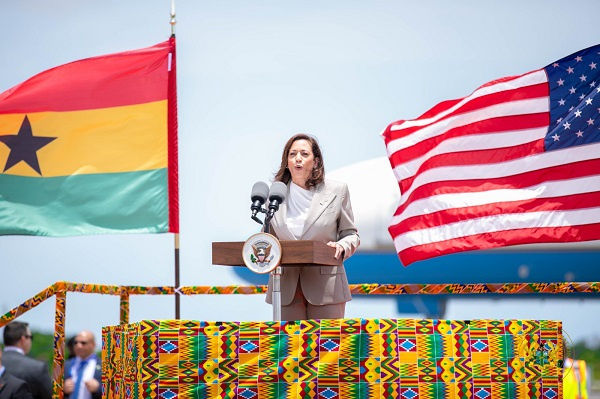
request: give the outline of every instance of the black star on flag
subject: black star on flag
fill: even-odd
[[[7,145],[10,151],[6,164],[4,168],[4,172],[21,161],[25,162],[41,176],[42,175],[37,156],[37,151],[48,144],[57,137],[45,137],[33,136],[31,125],[26,115],[17,135],[8,135],[0,136],[0,141]]]

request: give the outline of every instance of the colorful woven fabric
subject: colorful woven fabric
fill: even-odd
[[[379,338],[387,344],[385,356],[395,356],[394,344],[418,347],[417,338],[413,336],[415,327],[411,321],[396,320],[388,322],[384,320],[372,321],[363,326],[361,319],[349,319],[339,326],[340,336],[336,335],[337,327],[331,320],[325,326],[321,323],[307,321],[305,325],[270,323],[260,323],[259,336],[272,335],[267,339],[259,340],[260,349],[279,359],[284,348],[294,351],[302,345],[301,357],[305,359],[300,363],[290,358],[283,364],[262,363],[267,369],[261,377],[259,395],[271,395],[273,387],[269,385],[272,381],[281,381],[274,377],[274,371],[284,366],[294,370],[295,365],[301,366],[302,381],[311,380],[315,372],[313,355],[316,351],[314,333],[319,330],[334,344],[339,344],[340,352],[338,370],[345,382],[360,381],[356,373],[357,368],[364,367],[353,354],[356,350],[370,351],[376,344],[376,338],[364,338],[371,341],[362,342],[356,332],[362,329],[371,333],[378,331],[385,335]],[[179,291],[182,295],[261,294],[266,293],[266,286],[191,286],[175,288],[170,286],[150,287],[85,284],[59,281],[0,317],[0,328],[50,298],[56,295],[54,355],[54,391],[60,391],[63,383],[63,358],[66,292],[77,292],[120,296],[120,322],[125,325],[129,321],[129,295],[172,295]],[[560,283],[451,284],[357,284],[349,286],[353,294],[384,294],[391,295],[414,294],[476,294],[485,293],[508,294],[551,294],[600,293],[600,282]],[[444,323],[438,323],[435,328],[442,337],[440,342],[421,337],[420,341],[424,348],[441,344],[446,358],[466,358],[469,348],[469,326],[457,327],[462,323],[455,320],[451,336],[446,333],[449,327]],[[503,334],[517,335],[523,326],[514,321],[507,327],[502,320],[495,323],[488,331],[499,336],[480,342],[499,352],[499,358],[512,358],[514,354],[514,342],[509,345],[503,345]],[[240,337],[234,334],[247,326],[231,322],[207,327],[225,336],[223,344],[232,351]],[[415,366],[412,351],[399,351],[399,373],[405,372],[405,382]],[[365,385],[340,386],[339,397],[365,396],[373,388]],[[497,360],[489,370],[499,385],[506,382],[504,370],[508,367],[514,373],[513,366]],[[205,392],[209,398],[216,392],[224,392],[234,398],[237,394],[232,383],[226,386],[195,388],[197,392]],[[283,387],[274,397],[294,396],[299,388],[302,394],[313,386],[312,382],[296,387]],[[511,397],[517,392],[515,387],[502,385],[496,387],[492,381],[492,394]],[[198,351],[212,351],[205,358],[215,358],[216,343],[211,339],[203,338],[206,342],[195,346]],[[552,338],[555,333],[555,328],[552,324],[547,330],[541,326],[540,336],[547,345],[558,345]],[[393,361],[384,363],[385,381],[394,380],[396,367]],[[147,395],[158,390],[158,386],[150,384],[141,391],[139,386],[134,387],[140,395]],[[392,397],[388,392],[399,389],[396,382],[380,387],[382,395]],[[454,391],[460,393],[469,387],[457,385],[453,387],[443,387],[443,391],[452,396]],[[548,361],[556,363],[558,358],[552,348],[542,346],[547,356],[553,354]],[[331,368],[321,368],[322,383],[330,380]],[[465,372],[460,365],[445,371]],[[420,324],[420,330],[427,331],[433,327]],[[449,368],[445,359],[438,367]],[[410,397],[413,390],[409,389],[403,397]],[[147,363],[148,367],[154,367],[156,360]],[[546,377],[547,381],[556,380],[560,377]],[[235,379],[236,373],[229,373],[231,380]],[[428,371],[424,371],[426,379],[430,379]],[[401,363],[408,358],[408,366]],[[235,370],[236,363],[232,362],[231,367]],[[144,335],[153,335],[144,330]],[[151,342],[148,350],[153,351]],[[286,374],[291,379],[295,378],[291,375]],[[430,365],[423,363],[423,368]]]
[[[58,292],[79,292],[121,296],[121,321],[126,324],[129,314],[129,295],[173,295],[178,291],[184,295],[222,295],[239,294],[243,295],[262,294],[266,293],[267,285],[247,286],[186,286],[177,288],[170,286],[151,287],[137,286],[117,286],[75,283],[59,281],[0,317],[0,327],[1,327],[50,298]],[[542,293],[547,294],[600,293],[600,282],[565,282],[561,283],[509,283],[487,284],[353,284],[349,286],[353,295],[375,294],[380,295],[431,294],[531,294]]]
[[[292,322],[215,322],[180,320],[149,321],[103,328],[103,389],[106,398],[153,398],[164,399],[187,398],[305,398],[326,399],[349,398],[501,398],[524,397],[553,398],[561,396],[563,349],[561,322],[554,321],[514,320],[488,320],[343,319],[339,320],[311,320]]]

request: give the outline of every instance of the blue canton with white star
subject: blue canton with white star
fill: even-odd
[[[545,67],[550,91],[550,122],[549,129],[544,142],[546,150],[556,150],[600,141],[600,86],[600,45],[596,45],[568,56]]]

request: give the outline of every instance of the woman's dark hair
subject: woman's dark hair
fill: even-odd
[[[294,142],[300,140],[305,140],[310,143],[315,163],[312,173],[305,183],[307,188],[312,188],[323,182],[325,173],[324,164],[322,154],[317,140],[312,136],[305,134],[296,134],[289,139],[285,145],[283,150],[281,162],[279,169],[275,175],[274,181],[280,181],[287,185],[291,179],[291,173],[288,168],[288,158],[290,150]]]

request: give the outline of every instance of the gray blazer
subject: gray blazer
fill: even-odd
[[[5,367],[7,372],[20,379],[25,380],[28,384],[34,399],[52,399],[52,382],[48,370],[47,364],[41,361],[25,356],[18,352],[4,350],[2,357],[2,362]]]
[[[0,399],[32,399],[31,393],[27,383],[23,380],[17,378],[11,375],[7,371],[0,376]]]
[[[349,258],[356,250],[359,245],[360,241],[355,224],[347,184],[330,180],[326,180],[316,188],[300,240],[320,241],[326,243],[330,241],[339,243],[344,249],[344,259]],[[343,303],[351,300],[351,295],[345,270],[343,266],[333,266],[283,267],[281,279],[281,306],[289,305],[293,299],[298,281],[300,281],[304,296],[312,305],[322,305]],[[298,240],[286,226],[287,208],[286,200],[275,214],[271,222],[271,231],[281,240]],[[266,299],[266,303],[272,303],[272,278],[270,277]],[[286,199],[289,197],[289,185]]]

